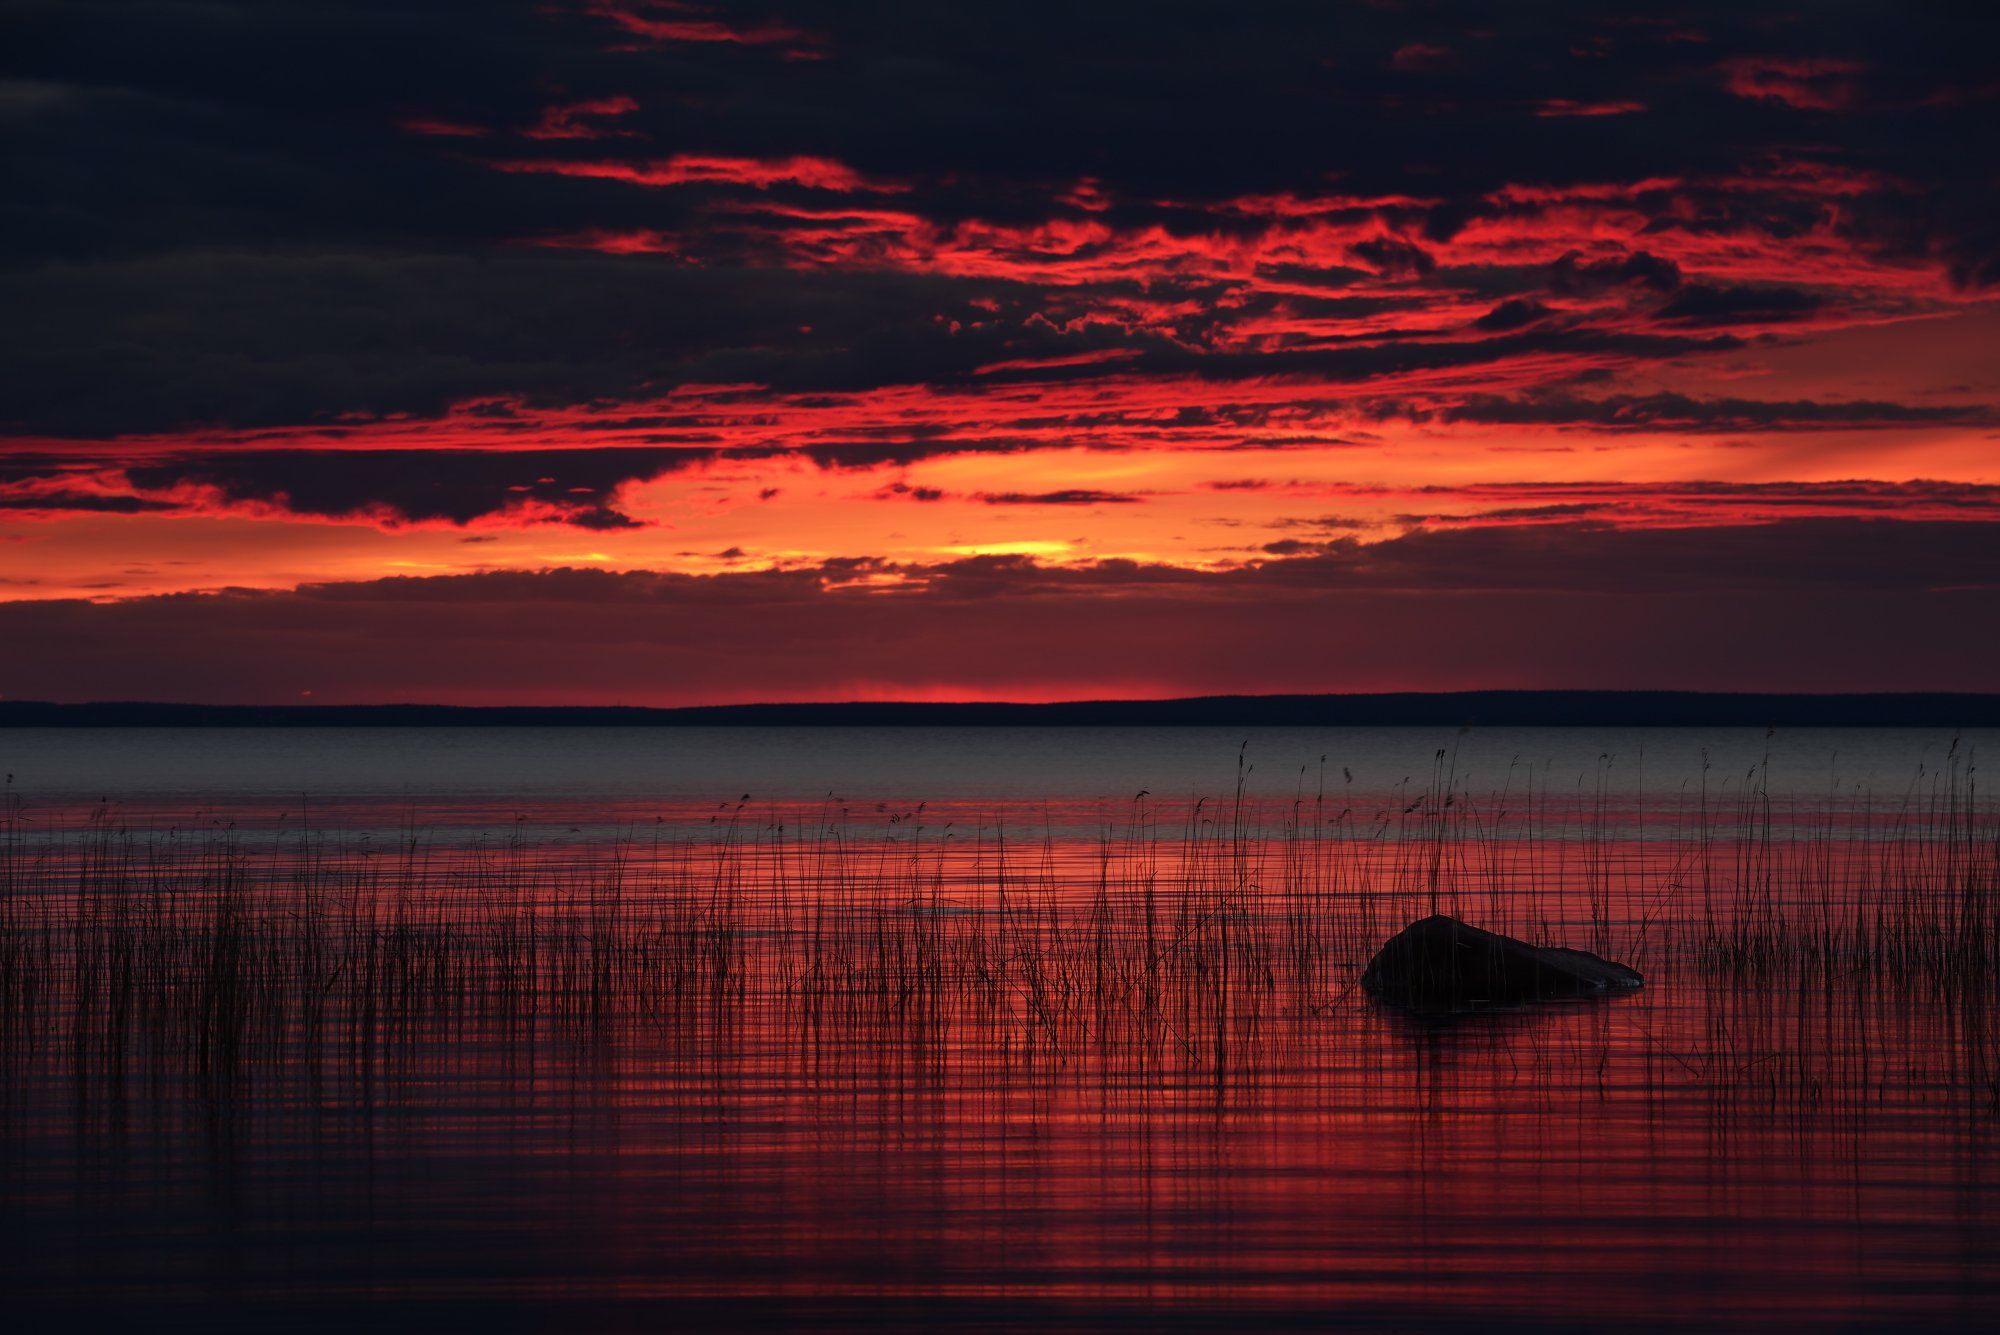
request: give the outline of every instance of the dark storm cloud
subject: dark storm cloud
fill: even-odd
[[[1496,15],[1486,4],[1173,6],[1144,3],[891,6],[846,0],[708,7],[714,20],[746,30],[781,22],[819,36],[813,61],[793,61],[755,44],[640,41],[583,5],[493,2],[124,4],[52,0],[15,4],[9,73],[67,92],[44,116],[70,146],[116,150],[95,199],[112,234],[200,218],[205,241],[219,218],[280,218],[295,226],[462,239],[494,203],[555,213],[560,183],[483,175],[475,147],[411,143],[397,125],[417,118],[516,135],[546,124],[550,108],[624,96],[639,104],[617,118],[633,158],[671,152],[826,155],[883,178],[962,176],[990,214],[1005,194],[977,183],[1096,179],[1134,194],[1217,198],[1320,180],[1336,166],[1347,189],[1402,187],[1419,175],[1456,194],[1517,180],[1555,182],[1595,177],[1619,149],[1642,174],[1735,169],[1743,147],[1810,130],[1869,157],[1925,120],[1976,130],[1952,111],[1991,87],[1985,66],[1992,20],[1966,10],[1857,3],[1789,20],[1722,4],[1662,5],[1653,12],[1560,5]],[[1794,106],[1731,91],[1725,60],[1847,61],[1858,96],[1847,114],[1801,121]],[[187,208],[137,216],[112,208],[122,167],[148,192]],[[1393,67],[1416,30],[1434,34],[1453,57],[1433,68]],[[1643,104],[1637,116],[1548,118],[1537,114],[1551,102]],[[93,200],[82,171],[42,178]],[[1337,162],[1318,163],[1300,145],[1338,141]],[[51,142],[28,165],[53,175],[58,157]],[[247,172],[232,191],[218,168]]]
[[[1816,517],[1759,525],[1610,530],[1586,523],[1420,531],[1374,545],[1338,540],[1323,555],[1276,567],[1267,574],[1280,580],[1356,584],[1377,589],[1528,590],[1637,594],[1830,589],[1902,590],[1914,593],[1949,587],[2000,589],[2000,527],[1990,522],[1906,522]]]
[[[512,250],[469,256],[187,252],[0,272],[0,305],[23,316],[0,323],[0,357],[9,380],[0,421],[15,430],[95,436],[192,426],[255,427],[330,421],[346,413],[431,415],[462,399],[504,395],[554,405],[633,395],[678,384],[752,381],[821,389],[862,387],[918,372],[962,375],[1009,347],[975,327],[947,341],[932,333],[941,318],[970,322],[988,312],[970,305],[989,285],[895,273],[796,273],[698,268],[654,258]]]
[[[1672,392],[1646,395],[1607,395],[1594,398],[1548,395],[1513,398],[1474,396],[1432,412],[1418,408],[1412,415],[1451,421],[1520,425],[1583,426],[1601,430],[1726,432],[1847,429],[1934,425],[1991,425],[1997,420],[1994,409],[1981,405],[1915,405],[1871,400],[1761,400],[1737,398],[1700,398]]]
[[[1825,482],[1737,482],[1703,481],[1640,483],[1592,481],[1483,483],[1460,486],[1432,485],[1415,488],[1415,494],[1475,502],[1540,499],[1552,503],[1478,510],[1465,517],[1484,520],[1588,513],[1637,518],[1695,511],[1726,515],[1753,512],[1768,520],[1806,511],[1851,511],[1862,517],[1881,515],[1911,518],[2000,520],[2000,486],[1919,479],[1901,483],[1853,479]],[[1454,518],[1448,514],[1408,515],[1409,522]]]
[[[640,522],[618,507],[621,489],[720,460],[754,460],[792,453],[826,470],[859,470],[905,465],[942,454],[1014,453],[1048,446],[1005,441],[892,445],[829,443],[804,448],[638,447],[535,449],[234,449],[160,454],[133,461],[69,454],[15,455],[0,465],[0,510],[24,513],[217,514],[235,511],[366,522],[393,527],[423,524],[465,525],[499,517],[604,530],[640,527]],[[978,494],[978,499],[994,505],[1079,505],[1131,503],[1144,498],[1133,494],[1082,489]],[[925,501],[943,498],[940,490],[891,483],[886,492]],[[88,491],[66,483],[81,475],[118,490]]]
[[[663,257],[510,250],[477,256],[190,252],[0,272],[0,304],[28,318],[0,323],[0,352],[11,390],[0,404],[0,428],[90,437],[198,427],[249,428],[333,422],[345,415],[439,414],[458,401],[499,396],[552,406],[641,396],[688,384],[753,383],[780,392],[845,392],[901,382],[968,383],[994,363],[1015,359],[978,379],[1084,380],[1105,373],[1102,365],[1036,366],[1032,358],[1107,347],[1096,329],[1074,334],[1037,318],[1034,295],[999,292],[991,281],[880,271],[796,271],[688,266]],[[1509,319],[1484,327],[1513,337],[1449,344],[1411,342],[1252,354],[1198,353],[1166,340],[1132,337],[1125,369],[1194,373],[1218,380],[1288,372],[1342,380],[1551,352],[1655,359],[1734,345],[1726,334],[1666,335],[1588,330],[1526,331]]]
[[[0,604],[0,634],[25,649],[0,665],[0,692],[12,698],[285,701],[310,688],[316,700],[705,702],[894,695],[920,688],[1044,697],[1107,681],[1150,693],[1516,686],[1799,690],[1984,689],[2000,636],[2000,540],[1992,524],[1813,520],[1741,528],[1621,532],[1581,524],[1412,535],[1387,542],[1286,545],[1260,565],[1212,573],[1123,561],[1066,569],[995,556],[915,568],[856,558],[805,569],[706,576],[550,570],[308,586],[295,591],[182,594],[99,604],[68,599]],[[1935,642],[1939,625],[1952,627],[1949,652],[1910,652]],[[890,597],[862,576],[910,581]]]
[[[1641,251],[1616,260],[1584,261],[1574,254],[1564,256],[1549,267],[1547,280],[1550,291],[1573,295],[1598,292],[1621,285],[1637,285],[1669,293],[1681,284],[1682,276],[1679,266],[1672,261]]]
[[[1291,591],[1413,593],[1540,592],[1546,594],[1745,591],[1861,588],[1915,592],[1946,587],[2000,589],[2000,523],[1808,518],[1763,524],[1615,529],[1585,522],[1415,531],[1375,543],[1340,537],[1315,545],[1315,553],[1219,573],[1117,560],[1081,566],[1044,567],[1025,557],[977,557],[932,568],[927,573],[940,586],[1003,587],[1022,596],[1096,588],[1175,587],[1209,589],[1224,597]]]
[[[300,515],[330,518],[378,518],[394,523],[446,522],[460,525],[513,508],[537,506],[552,517],[580,527],[606,529],[638,526],[612,505],[616,491],[627,483],[658,477],[712,457],[710,452],[686,450],[605,449],[509,451],[305,451],[223,453],[126,466],[125,477],[141,492],[201,490],[203,503],[266,505]]]
[[[1511,298],[1501,303],[1475,321],[1475,326],[1483,331],[1496,332],[1511,331],[1537,322],[1550,314],[1549,308],[1540,302],[1524,298]]]
[[[1144,497],[1138,494],[1075,488],[1038,493],[1009,492],[999,493],[980,493],[978,499],[989,505],[1065,505],[1086,506],[1143,502]]]
[[[892,272],[948,253],[956,224],[1035,229],[1057,214],[1128,236],[1154,225],[1237,243],[1264,225],[1246,198],[1395,195],[1399,234],[1362,237],[1308,261],[1274,258],[1268,278],[1332,291],[1362,275],[1451,286],[1450,249],[1471,225],[1506,226],[1531,205],[1493,193],[1624,180],[1652,183],[1624,203],[1664,237],[1740,231],[1780,241],[1832,231],[1869,253],[1937,259],[1962,284],[1994,282],[2000,123],[1988,64],[2000,18],[1962,8],[1851,3],[1790,17],[1721,3],[1627,6],[1161,6],[1154,3],[894,6],[851,0],[671,7],[492,0],[161,3],[15,0],[0,71],[10,184],[0,212],[7,429],[83,435],[324,421],[341,415],[431,414],[470,396],[584,404],[697,381],[752,380],[785,389],[959,382],[983,366],[1118,346],[1142,353],[1134,372],[1172,370],[1202,352],[1258,359],[1229,346],[1214,277],[1166,269],[1117,282],[1056,272]],[[1815,318],[1830,297],[1782,284],[1686,282],[1675,259],[1646,252],[1556,264],[1470,320],[1488,333],[1533,332],[1543,309],[1530,294],[1643,293],[1658,320],[1691,335]],[[500,164],[679,162],[673,189]],[[535,254],[521,241],[658,237],[674,254]],[[1775,164],[1794,171],[1790,193],[1730,184]],[[1320,369],[1280,340],[1261,372]],[[1046,242],[1080,263],[1123,242]],[[1289,316],[1359,315],[1299,296]],[[1799,161],[1858,184],[1815,190]],[[1620,356],[1672,357],[1674,344],[1630,342]],[[1192,305],[1170,332],[1147,306]]]
[[[505,513],[602,529],[638,526],[613,503],[620,487],[692,466],[715,456],[712,450],[613,448],[589,450],[238,450],[149,456],[142,461],[95,458],[73,454],[15,454],[0,464],[0,510],[41,513],[208,514],[239,510],[397,525],[431,523],[463,524]]]
[[[0,512],[33,513],[66,513],[129,514],[173,512],[181,508],[170,502],[128,495],[107,495],[58,490],[51,490],[18,495],[0,494]]]
[[[1754,320],[1776,321],[1801,319],[1824,306],[1824,297],[1790,288],[1690,284],[1681,288],[1655,311],[1656,318],[1675,323],[1700,326],[1725,325]]]

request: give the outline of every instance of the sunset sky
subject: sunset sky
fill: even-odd
[[[677,704],[795,698],[1025,699],[1278,691],[1555,687],[2000,690],[2000,20],[1912,4],[1691,5],[670,3],[644,0],[10,3],[0,63],[6,170],[0,249],[0,698]]]

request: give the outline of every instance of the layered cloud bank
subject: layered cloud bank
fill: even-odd
[[[708,576],[567,569],[370,580],[98,601],[44,600],[0,604],[0,631],[31,650],[9,669],[15,697],[64,699],[155,698],[252,702],[691,703],[843,699],[1050,699],[1214,693],[1548,686],[1782,691],[1987,690],[2000,644],[2000,549],[1983,523],[1799,520],[1746,527],[1614,531],[1573,525],[1413,534],[1215,571],[1119,561],[1053,569],[1022,557],[975,557],[924,568],[848,559],[806,568]]]
[[[1839,689],[1994,688],[1973,657],[2000,562],[2000,341],[1995,20],[1866,3],[1792,17],[1722,5],[1562,6],[1523,16],[1466,5],[971,8],[650,3],[125,6],[24,4],[0,92],[19,188],[1,215],[0,300],[24,315],[0,328],[0,618],[28,648],[0,671],[5,696],[545,700],[1005,696],[1517,685]]]

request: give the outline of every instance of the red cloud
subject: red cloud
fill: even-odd
[[[1836,111],[1852,106],[1858,98],[1857,76],[1866,68],[1861,63],[1846,59],[1755,56],[1730,59],[1720,65],[1725,89],[1738,97],[1774,101],[1802,110]]]
[[[1545,101],[1537,107],[1535,115],[1544,118],[1617,116],[1644,112],[1647,108],[1645,103],[1628,99],[1584,102],[1558,98]]]
[[[810,206],[767,197],[717,199],[681,231],[598,229],[540,238],[538,244],[823,269],[896,269],[1092,292],[1051,303],[1049,315],[1186,338],[1197,325],[1210,348],[1294,348],[1374,336],[1450,335],[1469,328],[1496,305],[1442,279],[1454,269],[1619,265],[1641,255],[1658,268],[1715,286],[1813,287],[1793,303],[1708,303],[1703,320],[1739,333],[1837,327],[1911,315],[1964,300],[1935,257],[1890,252],[1854,230],[1858,199],[1908,194],[1908,186],[1877,173],[1795,157],[1715,176],[1499,187],[1446,229],[1435,226],[1436,201],[1407,195],[1246,195],[1201,205],[1169,201],[1113,214],[1064,185],[1049,187],[1049,215],[1037,221],[936,218],[920,207]],[[653,163],[591,162],[507,163],[505,169],[620,179],[649,185],[728,184],[764,191],[781,183],[828,190],[915,193],[916,185],[873,181],[843,164],[809,156],[765,161],[684,156]],[[1643,328],[1655,318],[1649,293],[1601,285],[1546,309],[1565,324]],[[1225,286],[1190,302],[1187,289],[1199,283]]]
[[[469,138],[486,136],[491,132],[483,126],[434,117],[417,116],[403,119],[397,122],[399,127],[409,132],[428,136]]]
[[[1390,64],[1393,69],[1406,72],[1440,69],[1450,63],[1453,53],[1447,48],[1436,44],[1423,42],[1409,42],[1393,51]]]
[[[895,183],[872,180],[832,159],[810,156],[765,159],[677,153],[669,158],[640,163],[578,160],[512,160],[493,163],[499,170],[520,173],[545,173],[576,177],[614,180],[650,187],[693,185],[741,186],[761,190],[777,185],[791,185],[826,191],[892,193],[908,188]]]
[[[710,16],[708,12],[690,4],[674,3],[670,0],[638,0],[624,5],[601,0],[586,7],[586,12],[609,20],[630,34],[657,42],[806,46],[818,40],[812,34],[776,20],[741,27]]]
[[[598,139],[630,133],[594,124],[597,120],[625,115],[638,109],[638,101],[628,96],[618,95],[553,106],[546,109],[537,124],[522,132],[526,137],[541,140]]]

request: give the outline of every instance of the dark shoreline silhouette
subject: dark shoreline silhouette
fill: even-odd
[[[145,702],[66,703],[0,700],[0,727],[120,727],[739,726],[1206,726],[1253,727],[1451,726],[2000,727],[2000,693],[1761,694],[1654,691],[1523,691],[1234,696],[1040,703],[940,703],[884,702],[739,704],[662,708],[627,706],[457,706],[426,704],[312,705],[240,705]]]

